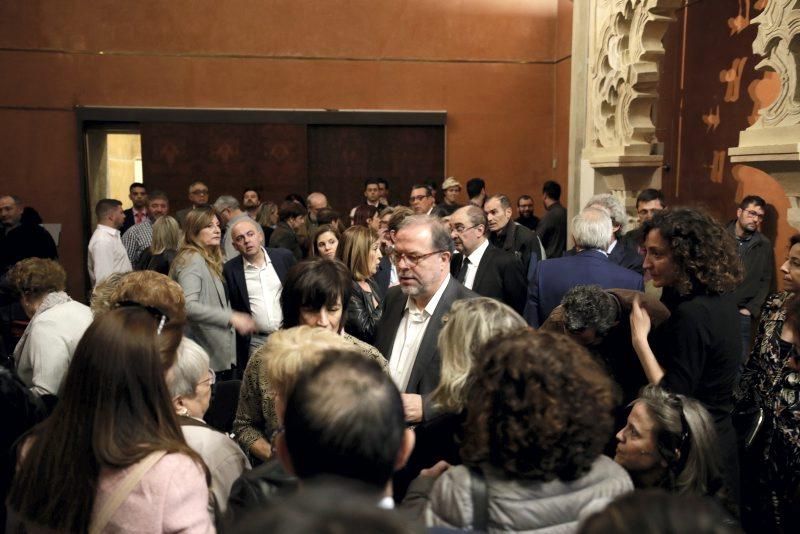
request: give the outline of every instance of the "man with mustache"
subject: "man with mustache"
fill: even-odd
[[[438,334],[442,327],[442,318],[457,299],[478,297],[450,275],[450,262],[455,248],[448,227],[434,216],[416,215],[405,218],[395,234],[392,260],[397,269],[400,284],[388,290],[384,303],[384,313],[376,331],[376,347],[388,358],[391,375],[401,392],[407,393],[403,397],[407,420],[419,420],[428,418],[433,414],[422,398],[438,386],[441,369],[441,359],[437,345]]]

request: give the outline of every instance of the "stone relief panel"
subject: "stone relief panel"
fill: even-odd
[[[659,73],[658,63],[665,52],[661,41],[668,24],[674,20],[674,11],[682,4],[682,0],[599,0],[594,15],[594,34],[590,44],[588,103],[590,116],[587,148],[590,153],[625,155],[651,155],[651,144],[655,141],[655,129],[652,117],[652,108],[656,99]]]
[[[757,34],[753,44],[753,52],[764,57],[756,66],[756,70],[775,72],[780,82],[780,91],[777,97],[771,104],[760,110],[760,116],[751,128],[779,127],[800,124],[800,86],[798,86],[798,74],[800,63],[800,0],[768,0],[764,10],[750,22],[758,27]]]

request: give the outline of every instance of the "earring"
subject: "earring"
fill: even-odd
[[[183,416],[188,416],[189,413],[188,408],[187,409],[184,405],[178,412],[178,415]]]

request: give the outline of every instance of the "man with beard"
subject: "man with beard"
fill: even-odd
[[[409,394],[403,396],[407,419],[424,420],[428,409],[424,409],[422,396],[431,392],[438,386],[441,372],[441,359],[437,344],[438,335],[442,327],[442,319],[456,300],[479,296],[450,276],[450,263],[454,249],[448,227],[436,217],[415,214],[404,219],[394,237],[394,250],[391,258],[398,271],[399,286],[390,288],[384,301],[384,312],[376,331],[376,348],[388,358],[391,375],[401,392]]]
[[[518,200],[518,217],[516,220],[517,223],[531,230],[535,231],[540,219],[534,215],[534,203],[533,198],[529,195],[521,195]]]
[[[757,230],[765,215],[766,201],[759,196],[752,195],[744,197],[737,211],[737,218],[727,225],[727,229],[736,239],[738,253],[744,267],[744,279],[734,292],[740,315],[740,327],[743,349],[742,360],[743,364],[749,355],[751,338],[752,322],[759,312],[771,288],[774,269],[773,249],[770,240]]]
[[[242,205],[244,210],[251,219],[255,220],[257,211],[261,204],[261,201],[259,192],[252,188],[247,188],[243,193],[243,198]]]

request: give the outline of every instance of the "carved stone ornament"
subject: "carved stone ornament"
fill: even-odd
[[[656,99],[659,74],[659,62],[664,53],[662,39],[668,24],[674,20],[674,10],[682,5],[682,0],[600,0],[596,3],[594,34],[590,44],[589,83],[588,87],[590,122],[589,141],[586,148],[591,161],[593,155],[625,155],[646,156],[651,154],[651,146],[655,139],[655,128],[651,115],[653,105]]]
[[[800,124],[800,88],[798,84],[798,44],[795,39],[800,40],[800,3],[796,0],[769,0],[764,10],[750,22],[759,26],[752,48],[754,53],[764,57],[756,66],[756,70],[772,70],[778,75],[780,82],[780,93],[773,103],[760,110],[760,117],[750,129],[769,127],[791,126]]]

